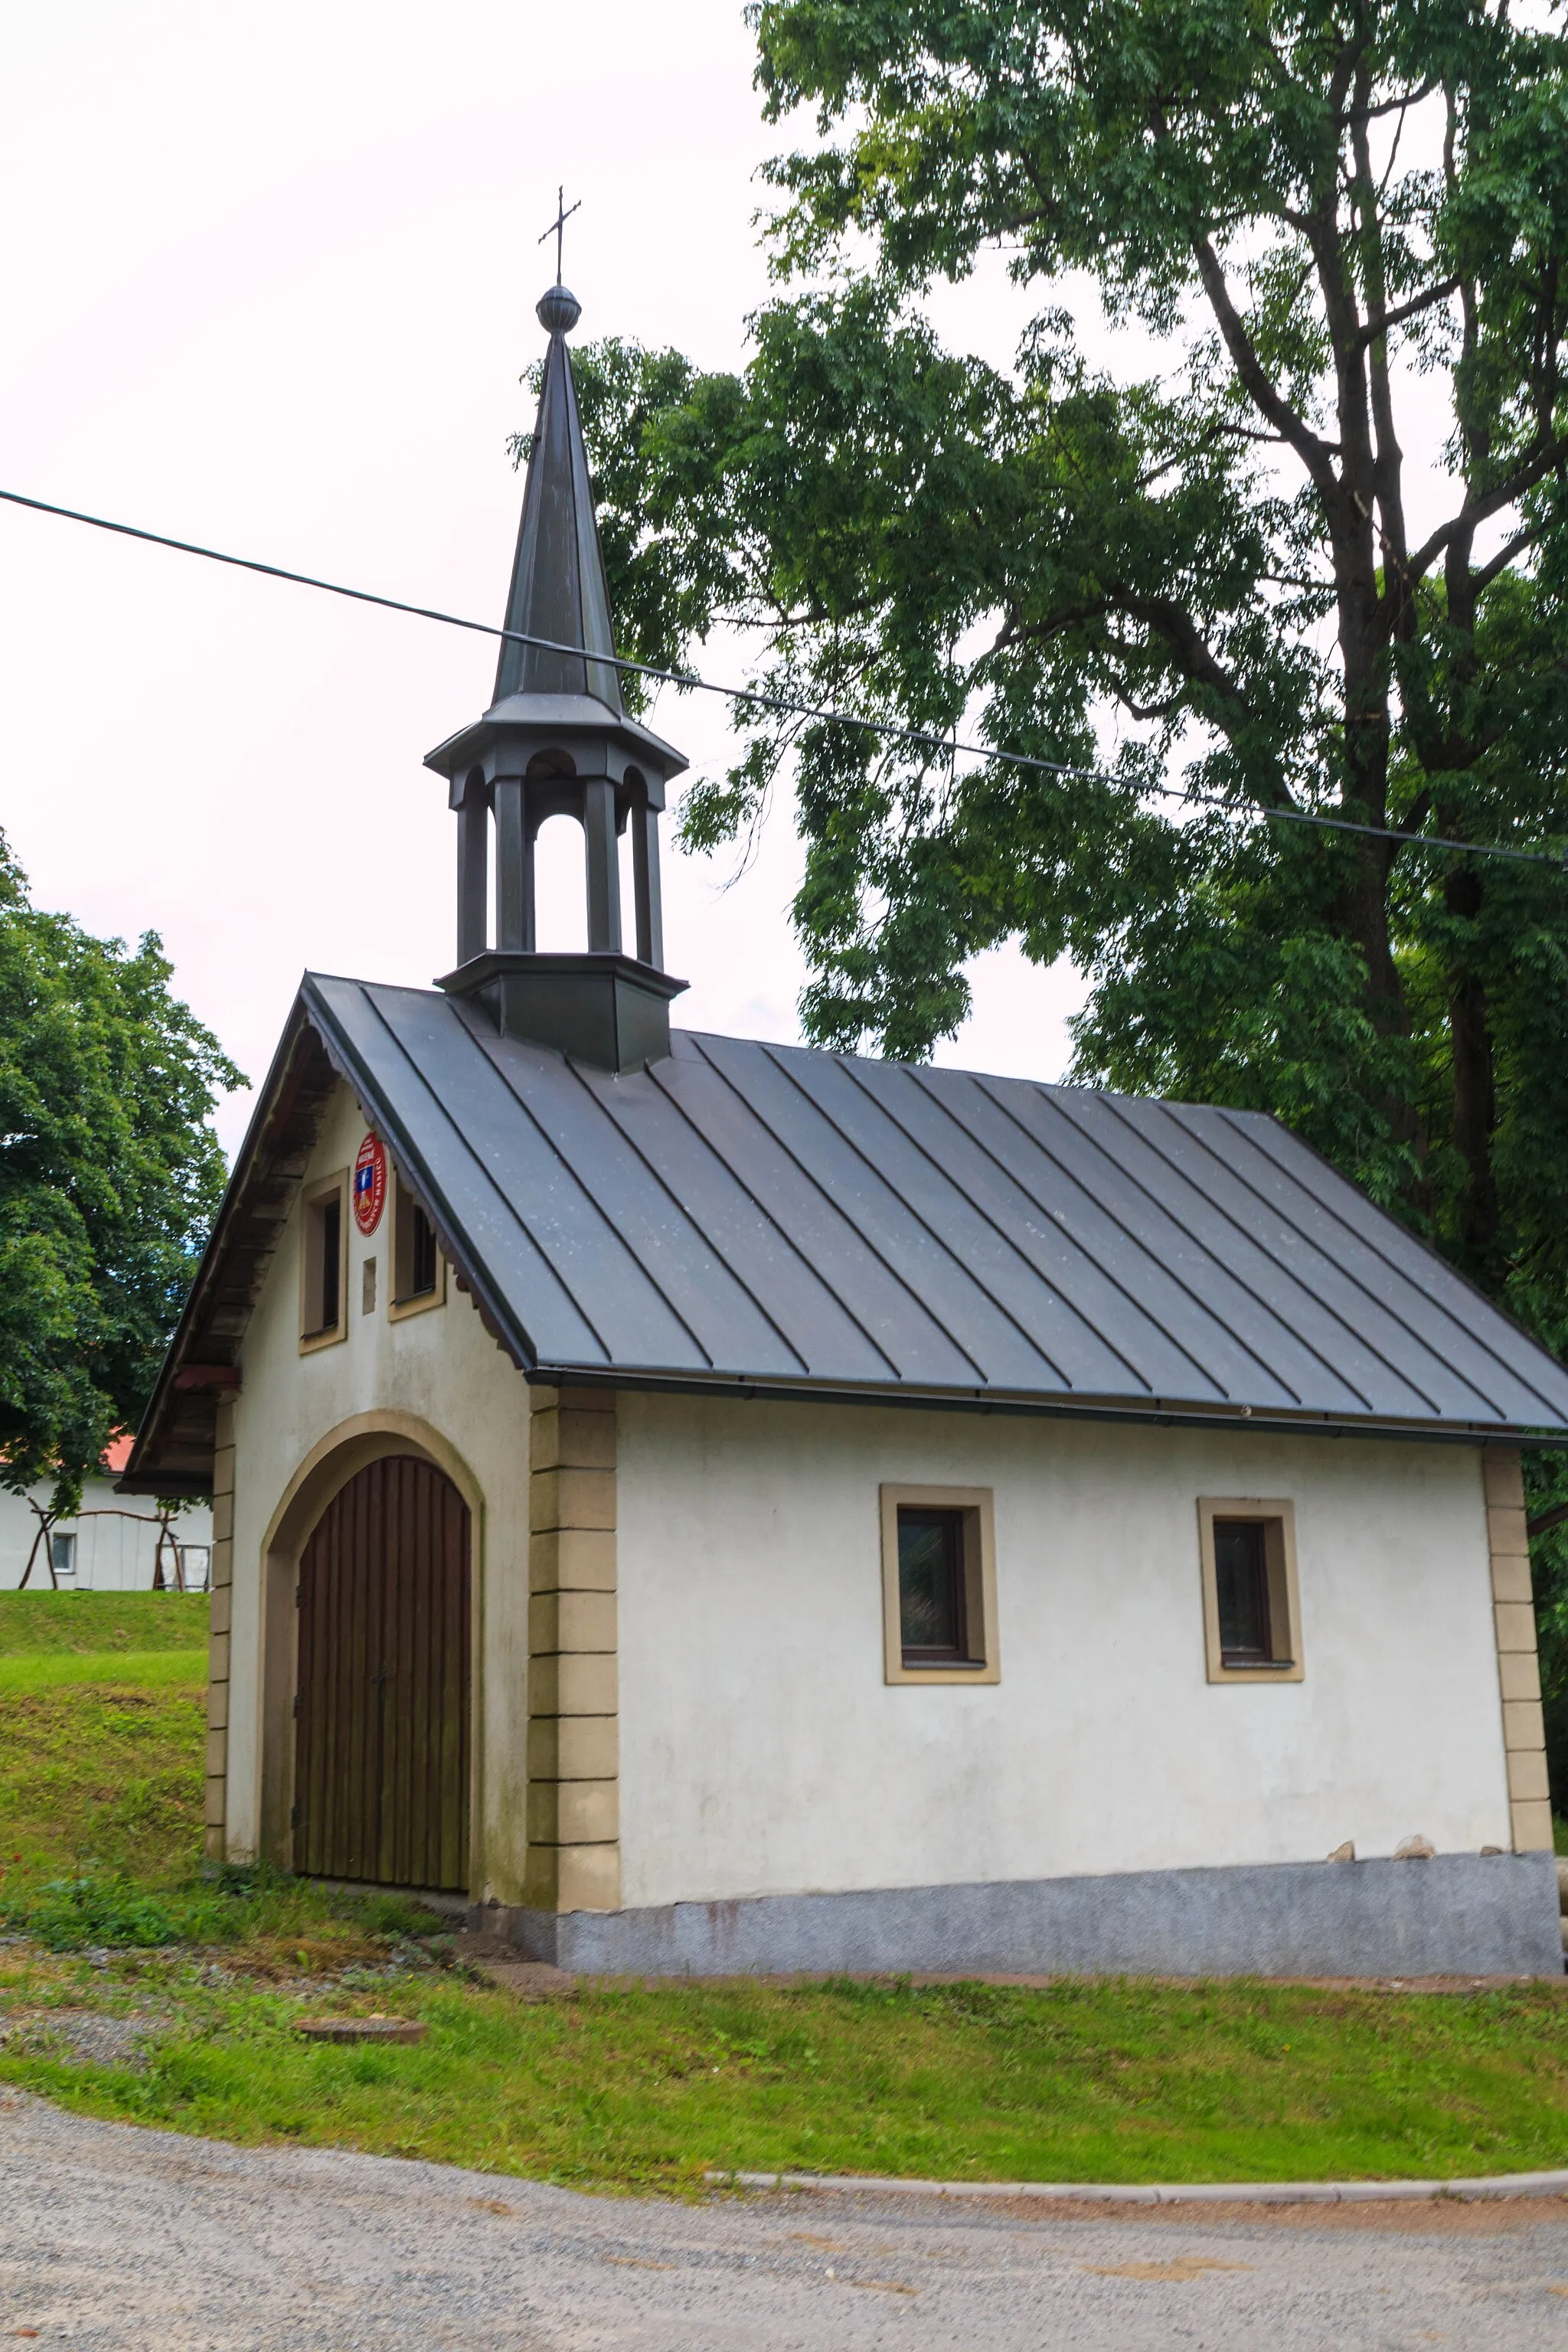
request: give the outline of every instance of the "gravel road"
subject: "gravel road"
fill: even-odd
[[[1438,2343],[1494,2352],[1568,2344],[1568,2200],[1516,2205],[1296,2210],[1075,2218],[818,2194],[715,2200],[700,2206],[590,2196],[418,2162],[295,2149],[254,2151],[71,2116],[24,2095],[0,2093],[0,2342],[17,2336],[90,2352],[1173,2352],[1407,2351]]]

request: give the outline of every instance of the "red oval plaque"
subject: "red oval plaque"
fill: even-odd
[[[356,1223],[363,1234],[369,1235],[376,1230],[384,1209],[387,1181],[385,1150],[379,1138],[373,1132],[367,1132],[359,1149],[353,1178],[353,1205]]]

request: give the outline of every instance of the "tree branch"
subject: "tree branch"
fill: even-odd
[[[1179,695],[1156,703],[1142,704],[1137,700],[1124,682],[1118,682],[1114,688],[1117,699],[1134,719],[1145,723],[1172,720],[1181,715],[1183,705]]]
[[[1479,499],[1468,500],[1459,513],[1436,529],[1409,560],[1406,570],[1412,583],[1421,578],[1458,533],[1468,531],[1517,499],[1558,466],[1568,460],[1568,436],[1559,435],[1544,445],[1538,442],[1530,456],[1510,475]]]
[[[1370,388],[1374,434],[1373,484],[1384,544],[1392,547],[1397,562],[1405,556],[1406,542],[1402,488],[1403,454],[1397,436],[1385,340],[1369,332],[1370,321],[1357,332],[1354,349],[1370,354]],[[1359,214],[1363,278],[1370,309],[1386,319],[1386,277],[1376,194],[1373,184],[1368,131],[1364,119],[1354,127],[1352,142],[1356,163],[1356,187],[1352,200]],[[1403,635],[1410,625],[1408,584],[1402,582],[1400,600],[1405,608],[1402,617],[1396,611],[1394,625]]]
[[[1403,93],[1374,104],[1369,103],[1350,110],[1344,119],[1350,124],[1359,124],[1372,121],[1390,113],[1405,110],[1433,94],[1439,85],[1435,76],[1415,90]]]
[[[1544,525],[1534,525],[1521,530],[1485,564],[1476,569],[1472,574],[1473,587],[1478,593],[1491,584],[1514,559],[1542,536]]]
[[[1431,811],[1433,796],[1429,788],[1424,787],[1417,795],[1403,819],[1394,823],[1391,829],[1407,835],[1414,835],[1425,823]]]
[[[1217,254],[1207,236],[1194,233],[1192,244],[1204,288],[1241,382],[1258,410],[1297,452],[1327,502],[1338,503],[1339,485],[1332,466],[1331,448],[1278,392],[1262,364],[1232,299]]]
[[[1448,299],[1460,289],[1461,279],[1456,275],[1405,302],[1369,319],[1353,338],[1351,346],[1352,352],[1363,350],[1386,334],[1389,330]]]
[[[1268,730],[1267,717],[1250,702],[1239,681],[1216,656],[1190,614],[1172,598],[1143,595],[1115,583],[1097,597],[1077,604],[1061,606],[1037,620],[1024,625],[1011,619],[1004,624],[988,652],[987,659],[1013,646],[1042,642],[1087,622],[1104,625],[1110,613],[1118,612],[1141,624],[1158,643],[1167,662],[1188,686],[1203,688],[1210,702],[1197,714],[1215,726],[1235,748],[1249,730]],[[1252,794],[1260,805],[1289,807],[1296,804],[1280,774],[1275,773],[1272,793],[1256,784]],[[1126,662],[1131,650],[1110,635],[1111,648]],[[1132,708],[1128,688],[1119,682],[1117,697]],[[1154,705],[1147,715],[1162,716],[1162,706]]]

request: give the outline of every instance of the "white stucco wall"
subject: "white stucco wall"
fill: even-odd
[[[528,1390],[449,1275],[445,1305],[394,1322],[388,1316],[391,1211],[368,1240],[349,1219],[348,1339],[304,1356],[298,1350],[300,1213],[297,1205],[264,1281],[241,1355],[242,1388],[235,1406],[236,1474],[226,1842],[235,1859],[255,1853],[259,1832],[262,1547],[280,1500],[304,1460],[329,1433],[356,1415],[392,1409],[426,1422],[461,1455],[483,1500],[473,1531],[475,1675],[487,1722],[480,1806],[486,1857],[485,1890],[509,1902],[520,1899],[525,1818],[524,1703],[527,1651]],[[344,1087],[326,1115],[305,1182],[352,1166],[368,1121]],[[377,1304],[373,1315],[362,1313],[363,1264],[377,1259]]]
[[[76,1537],[74,1572],[60,1579],[62,1589],[120,1591],[152,1590],[158,1532],[153,1498],[118,1495],[112,1478],[91,1478],[85,1482],[79,1515],[57,1522],[56,1533]],[[0,1589],[16,1588],[26,1573],[39,1523],[28,1496],[0,1492]],[[205,1504],[189,1504],[178,1513],[173,1524],[175,1539],[184,1550],[187,1589],[205,1589],[212,1513]],[[48,1564],[40,1549],[33,1564],[27,1590],[51,1590]],[[30,1491],[41,1506],[47,1503],[51,1489],[42,1483]],[[174,1567],[165,1545],[163,1573],[173,1586]]]
[[[1348,1837],[1372,1856],[1420,1831],[1443,1852],[1510,1843],[1479,1453],[1469,1448],[1144,1429],[1034,1420],[623,1394],[620,1411],[618,1504],[622,1874],[626,1904],[1320,1858]],[[878,1490],[882,1480],[994,1489],[1001,1679],[996,1687],[888,1687],[884,1682]],[[1195,1504],[1199,1495],[1294,1498],[1305,1675],[1299,1685],[1215,1686],[1206,1682]]]

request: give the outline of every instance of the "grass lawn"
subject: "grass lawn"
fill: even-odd
[[[108,2006],[165,2013],[170,2023],[146,2070],[67,2063],[40,2040],[29,2053],[0,2057],[0,2075],[95,2113],[243,2141],[343,2146],[592,2185],[697,2186],[707,2166],[980,2179],[1164,2180],[1458,2174],[1562,2165],[1568,2151],[1568,2070],[1563,2001],[1550,1989],[1460,1997],[1320,1993],[1238,1983],[1186,1990],[1107,1981],[1039,1992],[977,1986],[597,1988],[527,2007],[427,1965],[385,1976],[385,1947],[366,1937],[357,1956],[340,1931],[302,1937],[296,1956],[280,1934],[228,1950],[221,1969],[162,1953],[102,1969],[17,1953],[0,1973],[0,1996],[47,2023],[50,2007]],[[430,2036],[416,2048],[316,2046],[290,2033],[295,2016],[324,2009],[390,2011],[426,2018]],[[291,1980],[330,1959],[351,1964],[331,1989]]]
[[[0,1657],[10,1658],[38,1654],[89,1655],[173,1651],[205,1654],[208,1631],[208,1600],[205,1594],[34,1591],[0,1592]],[[198,1663],[197,1675],[205,1677],[205,1665]]]
[[[73,1687],[110,1685],[140,1690],[183,1690],[205,1695],[206,1652],[205,1643],[201,1649],[175,1648],[105,1654],[35,1652],[14,1657],[0,1655],[0,1696],[46,1691],[67,1685]]]
[[[1135,1982],[1065,1983],[1050,1990],[889,1984],[584,1986],[570,1998],[525,2006],[466,1975],[438,1919],[395,1898],[354,1898],[268,1874],[199,1874],[202,1603],[161,1596],[2,1595],[0,1619],[0,2075],[86,2111],[241,2141],[346,2146],[598,2186],[698,2188],[708,2167],[987,2179],[1166,2179],[1448,2175],[1568,2164],[1568,2001],[1558,1983],[1442,1996],[1324,1991],[1240,1982],[1179,1988]],[[313,2045],[291,2032],[300,2014],[373,2010],[426,2019],[429,2037],[415,2047]],[[146,2049],[119,2063],[74,2062],[69,2034],[84,2010],[143,2020]],[[74,1648],[84,1604],[100,1601],[114,1654]]]

